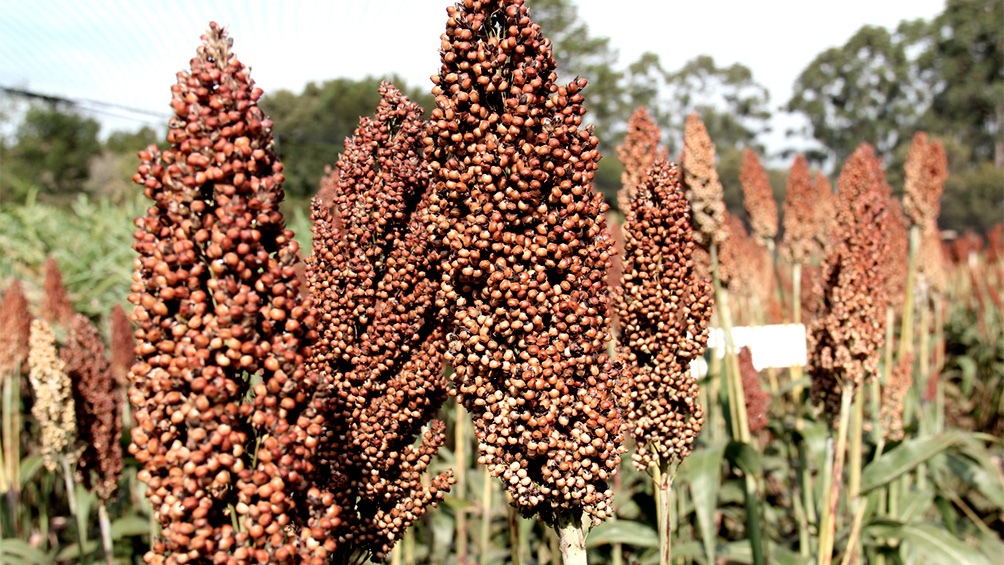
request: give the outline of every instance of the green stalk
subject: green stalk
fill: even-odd
[[[671,561],[671,523],[670,519],[672,502],[672,495],[671,491],[674,473],[670,473],[668,468],[664,469],[661,461],[652,467],[654,492],[657,514],[657,525],[659,541],[659,565],[669,565]]]
[[[507,518],[509,529],[509,538],[511,561],[511,565],[521,565],[523,556],[524,545],[523,538],[520,531],[520,517],[516,508],[510,504],[507,504]],[[482,559],[486,559],[487,553],[487,546],[483,555]]]
[[[837,443],[832,455],[832,472],[824,477],[824,489],[826,505],[822,519],[817,560],[817,565],[828,565],[832,564],[836,525],[836,518],[846,450],[852,398],[854,387],[850,382],[842,385],[841,404],[837,434]]]
[[[913,226],[910,231],[908,265],[908,273],[902,319],[898,356],[900,360],[906,354],[913,350],[913,325],[915,282],[917,266],[917,256],[920,243],[920,226]]]
[[[810,558],[809,536],[809,532],[807,516],[804,506],[804,499],[801,491],[805,488],[799,480],[798,490],[793,497],[793,507],[799,527],[799,553],[804,562]],[[784,447],[788,461],[793,461],[792,448],[792,442],[785,442]]]
[[[568,514],[562,513],[557,516],[557,522],[555,529],[558,534],[560,551],[563,565],[587,565],[587,553],[585,545],[585,537],[581,520]]]
[[[845,560],[849,554],[856,564],[862,548],[858,546],[859,539],[855,533],[855,529],[860,530],[860,522],[863,517],[865,506],[864,502],[861,498],[861,476],[863,465],[863,444],[864,400],[863,388],[860,384],[855,387],[853,402],[853,410],[851,422],[849,462],[848,495],[856,526],[852,528],[852,534],[845,551]]]
[[[717,246],[713,243],[710,248],[713,281],[716,299],[716,305],[725,344],[725,360],[730,409],[730,413],[733,417],[732,431],[735,439],[744,443],[750,443],[750,435],[737,354],[732,334],[732,320],[727,289],[722,286],[720,281],[717,252]]]
[[[482,562],[486,561],[490,546],[490,540],[492,513],[492,480],[486,468],[484,472],[481,497],[481,517],[479,543],[479,550]]]
[[[111,531],[111,526],[107,508],[105,501],[101,500],[98,507],[100,530],[101,528],[102,543],[107,565],[114,565],[114,555]]]
[[[758,490],[756,478],[751,475],[744,473],[744,477],[745,489],[744,490],[747,534],[750,540],[753,561],[754,565],[765,565],[765,550],[762,532],[760,524],[761,520],[759,510],[760,498],[758,494]]]
[[[20,375],[12,372],[3,379],[2,401],[3,405],[2,430],[0,437],[2,443],[4,471],[9,515],[13,533],[15,538],[19,538],[21,534],[20,522],[17,518],[17,514],[20,507],[20,433],[22,429],[20,393]]]
[[[466,499],[467,442],[467,412],[458,399],[456,404],[454,460],[455,459],[454,477],[456,478],[454,489],[458,496]],[[457,508],[455,512],[455,537],[457,557],[457,564],[462,565],[467,565],[467,538],[468,534],[466,508]]]

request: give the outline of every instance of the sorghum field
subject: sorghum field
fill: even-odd
[[[863,141],[829,179],[795,156],[780,205],[755,151],[744,152],[740,178],[749,225],[726,211],[713,141],[698,113],[686,117],[682,155],[670,157],[647,109],[637,108],[615,156],[625,169],[613,210],[594,187],[601,132],[586,124],[587,79],[558,80],[550,44],[521,0],[464,0],[449,10],[429,113],[388,82],[379,86],[380,105],[359,123],[306,209],[284,201],[284,172],[254,80],[224,26],[210,24],[186,70],[163,92],[173,111],[165,144],[138,153],[132,197],[118,203],[83,196],[70,203],[27,202],[0,206],[0,563],[318,563],[471,564],[870,563],[993,564],[1004,558],[1004,319],[1004,227],[944,240],[936,225],[948,172],[945,148],[923,131],[912,138],[897,198],[875,149]],[[795,338],[755,338],[784,325]]]

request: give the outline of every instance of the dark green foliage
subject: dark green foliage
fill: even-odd
[[[53,105],[32,105],[28,109],[14,136],[13,142],[4,152],[3,185],[16,187],[34,184],[49,194],[66,194],[75,192],[88,177],[90,160],[100,153],[101,145],[98,139],[99,123],[92,118],[85,117],[71,110],[65,110]]]
[[[340,78],[318,84],[311,81],[299,95],[283,89],[266,95],[259,104],[274,123],[275,148],[285,167],[286,181],[284,187],[287,195],[296,198],[306,198],[316,193],[326,165],[334,165],[342,151],[344,142],[358,125],[360,117],[373,114],[379,101],[378,88],[381,80],[388,80],[427,110],[432,106],[432,100],[427,88],[408,88],[404,81],[397,77],[367,77],[360,80]]]

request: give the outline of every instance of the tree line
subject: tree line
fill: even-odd
[[[930,20],[903,21],[894,30],[864,25],[844,45],[821,52],[797,77],[792,97],[781,106],[772,106],[767,90],[744,64],[721,65],[708,55],[698,55],[676,70],[665,69],[657,54],[649,52],[626,64],[621,64],[612,39],[591,34],[572,0],[536,0],[530,7],[551,42],[565,81],[579,75],[589,80],[588,119],[596,126],[603,156],[596,182],[614,206],[622,168],[613,149],[621,142],[629,115],[644,105],[667,136],[663,141],[674,159],[679,153],[684,119],[692,112],[699,113],[719,151],[718,166],[730,210],[743,218],[739,177],[742,150],[750,147],[771,163],[785,163],[799,151],[824,172],[835,170],[862,140],[872,143],[886,164],[888,177],[895,191],[902,190],[902,166],[914,132],[926,130],[946,146],[951,175],[946,183],[940,226],[945,229],[985,231],[1004,217],[1004,30],[1004,0],[947,0],[944,11]],[[5,199],[25,194],[35,186],[45,195],[70,193],[108,181],[122,168],[115,159],[133,165],[135,151],[158,139],[155,131],[117,132],[102,143],[97,122],[62,103],[33,101],[8,139],[1,139],[0,193]],[[425,86],[408,85],[399,77],[369,77],[359,80],[343,78],[308,84],[299,94],[284,89],[266,94],[261,105],[274,120],[277,149],[286,166],[286,191],[292,198],[306,198],[315,193],[326,166],[334,163],[361,116],[370,115],[380,99],[376,87],[387,78],[427,110],[433,101]],[[766,156],[763,140],[777,111],[805,116],[805,130],[784,132],[792,145]],[[782,198],[787,170],[784,166],[768,170],[778,201]],[[95,171],[95,162],[112,170]]]

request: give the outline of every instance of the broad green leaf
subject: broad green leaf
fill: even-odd
[[[715,559],[715,542],[716,534],[714,522],[714,514],[717,507],[719,490],[721,483],[720,475],[721,465],[725,449],[725,444],[718,444],[694,451],[682,464],[686,469],[698,524],[706,557],[709,563],[713,563]]]
[[[43,466],[43,460],[41,456],[37,455],[29,455],[21,459],[19,474],[22,488],[33,479]]]
[[[755,476],[759,476],[762,472],[762,465],[758,451],[753,447],[748,444],[735,441],[731,441],[727,446],[724,453],[725,457],[728,461],[748,475]]]
[[[149,518],[133,514],[119,518],[110,524],[110,530],[111,536],[113,540],[119,540],[123,538],[146,535],[150,533],[151,524]]]
[[[907,553],[918,563],[943,564],[992,565],[989,561],[975,548],[954,537],[944,530],[931,524],[905,525],[900,531],[901,536],[907,544]]]
[[[959,366],[961,373],[962,393],[967,396],[971,395],[975,381],[977,372],[977,364],[974,359],[966,355],[961,355],[953,358]]]
[[[864,468],[861,478],[861,487],[862,493],[866,493],[876,488],[883,486],[905,473],[915,468],[935,455],[942,452],[955,443],[959,437],[954,433],[945,433],[937,435],[907,440],[877,460],[871,462]]]
[[[597,547],[608,544],[619,543],[638,548],[658,548],[659,544],[658,534],[655,529],[644,523],[624,520],[604,522],[592,528],[586,538],[586,548]]]
[[[934,501],[934,493],[928,490],[923,491],[913,491],[902,494],[900,498],[899,507],[899,516],[895,517],[905,524],[916,522],[922,520],[927,512],[932,508]]]
[[[7,565],[47,565],[53,562],[53,556],[47,554],[39,549],[33,547],[23,540],[17,539],[0,539],[0,563]]]
[[[473,507],[474,503],[466,499],[448,495],[443,498],[442,504],[449,508],[456,510],[465,509]]]
[[[77,544],[73,544],[67,546],[57,554],[56,559],[58,561],[64,561],[71,560],[75,562],[80,562],[84,561],[80,557],[80,551]],[[100,546],[96,540],[85,542],[84,547],[84,555],[90,555],[97,551]]]

